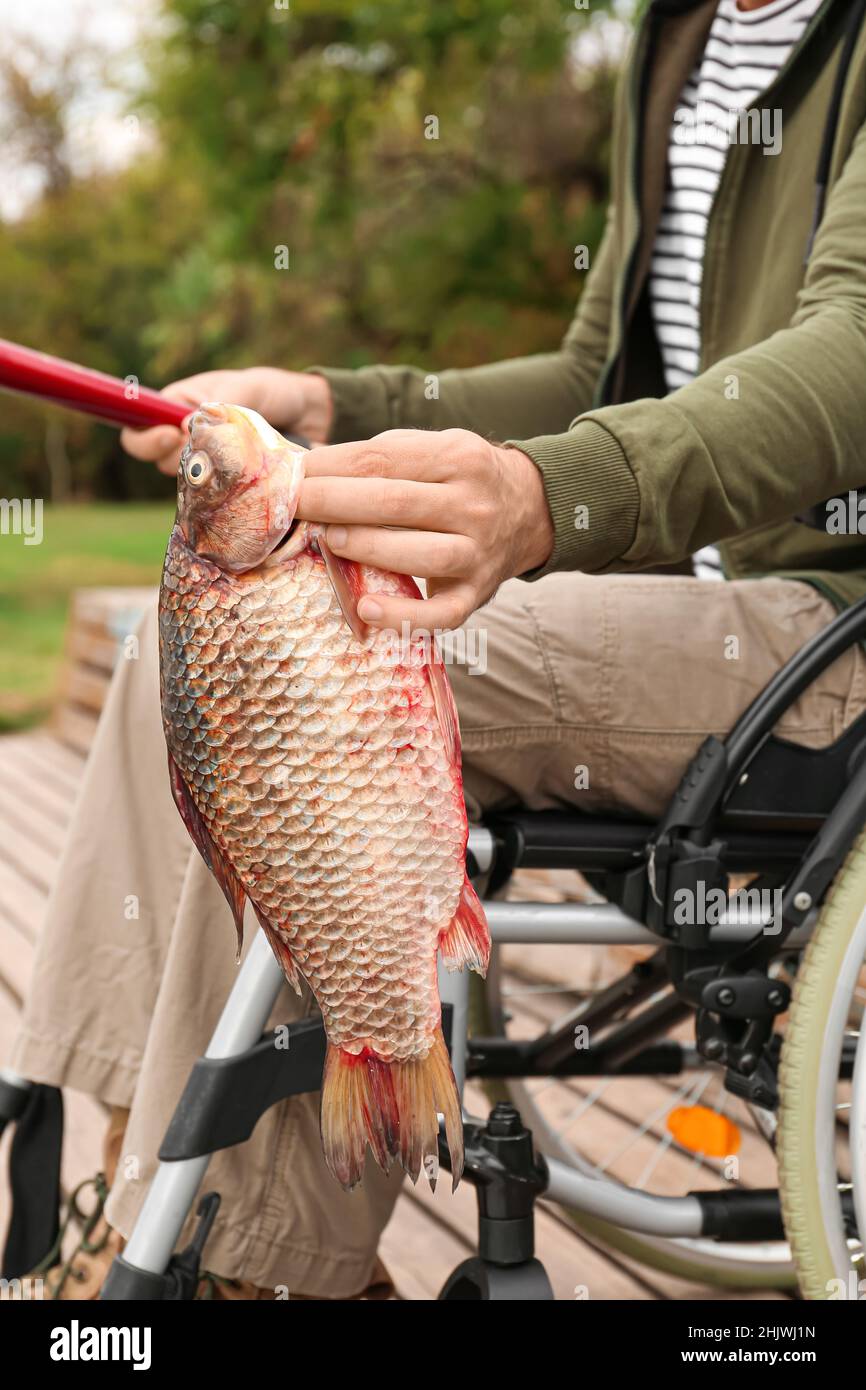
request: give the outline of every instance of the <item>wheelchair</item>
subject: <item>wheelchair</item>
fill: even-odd
[[[572,811],[503,810],[469,832],[468,868],[485,904],[495,950],[487,982],[441,972],[443,1018],[458,1084],[487,1115],[470,1116],[465,1098],[466,1178],[478,1197],[478,1249],[447,1279],[441,1300],[541,1300],[553,1297],[546,1273],[534,1254],[533,1219],[537,1199],[555,1203],[589,1236],[691,1281],[743,1288],[794,1286],[807,1298],[859,1297],[866,1226],[866,1049],[861,1028],[866,988],[866,711],[830,746],[817,751],[787,742],[773,732],[783,713],[830,664],[866,636],[866,598],[841,614],[778,672],[724,739],[705,739],[658,823],[585,817]],[[318,1017],[293,1024],[287,1050],[263,1032],[283,979],[260,931],[239,973],[205,1056],[194,1066],[162,1143],[158,1170],[124,1253],[115,1260],[102,1291],[104,1300],[192,1298],[219,1196],[201,1197],[194,1238],[180,1254],[175,1251],[214,1152],[245,1140],[265,1110],[287,1096],[319,1089],[326,1040]],[[528,986],[529,1006],[509,973],[509,952],[538,944],[627,947],[627,966],[610,978]],[[579,871],[593,900],[544,903],[509,900],[508,891],[519,869]],[[635,1139],[605,1153],[595,1118],[611,1109],[630,1117]],[[0,1122],[24,1111],[29,1088],[26,1079],[1,1073]],[[704,1185],[678,1192],[662,1179],[669,1156],[688,1157]],[[735,1148],[744,1123],[755,1169],[770,1176],[760,1187],[739,1183]],[[649,1114],[634,1116],[634,1086],[650,1080],[656,1102]],[[563,1083],[558,1104],[549,1103],[552,1081]],[[639,1169],[625,1162],[640,1140]]]

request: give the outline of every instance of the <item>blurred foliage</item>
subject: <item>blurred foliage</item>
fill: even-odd
[[[591,16],[568,0],[411,0],[163,0],[163,21],[144,46],[144,79],[128,108],[157,139],[142,139],[137,159],[116,171],[82,176],[69,164],[64,120],[76,87],[74,64],[59,72],[51,90],[34,83],[11,56],[0,69],[11,132],[29,159],[44,164],[43,194],[21,218],[0,225],[0,295],[3,335],[153,385],[208,367],[268,362],[291,367],[410,360],[435,369],[550,348],[568,321],[583,278],[573,267],[574,245],[596,246],[603,224],[613,71],[574,62],[573,42],[607,7],[594,1]],[[143,497],[164,494],[171,483],[122,458],[114,431],[45,406],[0,397],[0,495]],[[276,268],[285,247],[289,268]]]

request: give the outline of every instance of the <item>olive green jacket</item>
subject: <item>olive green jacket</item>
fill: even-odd
[[[328,371],[336,407],[334,440],[359,439],[394,427],[462,427],[518,444],[541,468],[556,531],[555,549],[546,570],[631,571],[680,562],[703,545],[719,542],[727,576],[786,574],[808,579],[843,606],[866,593],[866,536],[811,530],[792,518],[823,499],[866,484],[866,28],[859,35],[843,94],[824,213],[807,267],[803,262],[813,214],[815,172],[849,7],[847,0],[825,0],[759,105],[782,111],[782,151],[766,156],[759,145],[732,144],[709,220],[701,297],[702,371],[693,382],[667,396],[648,303],[647,274],[664,191],[669,130],[682,88],[702,50],[718,0],[653,0],[639,26],[619,90],[615,114],[611,199],[607,229],[582,292],[577,313],[558,351],[439,374],[437,400],[424,372],[404,365]]]

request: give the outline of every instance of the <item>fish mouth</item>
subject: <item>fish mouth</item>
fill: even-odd
[[[285,532],[277,540],[261,564],[261,568],[271,568],[283,563],[299,554],[307,545],[306,524],[295,517]]]

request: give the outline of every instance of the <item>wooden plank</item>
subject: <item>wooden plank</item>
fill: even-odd
[[[155,589],[148,586],[130,586],[125,587],[82,587],[75,590],[72,597],[70,617],[72,621],[101,625],[112,623],[116,626],[119,621],[129,618],[135,625],[154,599]]]
[[[67,636],[67,657],[71,663],[92,667],[107,675],[111,674],[118,659],[119,645],[115,636],[90,625],[81,624],[74,627]]]
[[[512,876],[505,889],[506,901],[517,902],[550,903],[570,901],[587,903],[604,901],[577,870],[537,869],[519,869]]]
[[[27,834],[18,829],[7,814],[0,823],[2,830],[3,856],[7,863],[11,864],[24,879],[43,891],[47,892],[53,880],[57,856],[48,849],[36,842]]]
[[[52,730],[58,740],[80,754],[86,754],[91,746],[96,729],[97,719],[93,712],[82,711],[65,703],[58,707],[52,723]]]
[[[40,771],[51,784],[66,790],[72,799],[77,792],[85,760],[81,753],[73,752],[49,733],[42,731],[37,731],[29,735],[10,736],[9,741],[14,744],[17,754],[35,770]],[[3,739],[4,748],[7,740]]]
[[[22,877],[2,856],[2,834],[0,834],[0,920],[5,920],[22,935],[35,943],[42,924],[47,897],[44,891]]]
[[[144,586],[112,589],[88,588],[77,590],[72,598],[65,640],[64,658],[59,685],[59,698],[52,720],[52,730],[60,741],[76,752],[86,753],[91,745],[95,730],[95,723],[105,703],[111,676],[121,652],[123,640],[137,629],[142,616],[153,599],[153,590]]]
[[[153,590],[145,588],[123,589],[81,589],[76,591],[71,602],[64,647],[64,659],[59,686],[61,703],[90,703],[93,698],[99,698],[96,710],[102,708],[98,685],[91,683],[97,678],[105,684],[116,664],[125,638],[135,632],[146,609],[153,599]]]
[[[412,1197],[406,1187],[398,1199],[393,1216],[380,1241],[380,1253],[402,1299],[416,1301],[435,1301],[445,1281],[454,1268],[474,1252],[468,1240],[431,1217]]]
[[[110,682],[110,676],[100,671],[84,665],[74,665],[67,673],[64,685],[64,702],[83,709],[98,716],[104,705]]]
[[[557,989],[564,999],[568,994],[603,988],[617,979],[639,960],[654,954],[654,947],[637,947],[600,945],[538,944],[513,944],[502,948],[505,968],[528,986],[548,987]]]
[[[27,783],[21,783],[16,777],[4,777],[5,804],[0,810],[0,824],[11,824],[25,837],[50,857],[51,867],[49,883],[65,839],[65,828],[57,823],[30,794]]]
[[[68,823],[76,791],[46,776],[44,772],[36,770],[19,747],[3,747],[3,762],[2,783],[5,795],[12,794],[17,797],[23,797],[36,806],[58,827],[64,829]]]
[[[29,988],[35,951],[34,941],[30,940],[4,917],[0,915],[0,980],[10,998],[19,1006],[25,997]]]

